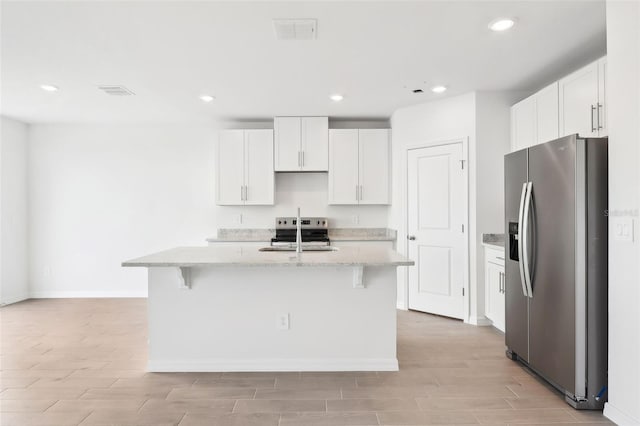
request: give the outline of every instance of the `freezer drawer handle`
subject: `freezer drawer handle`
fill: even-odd
[[[528,244],[528,231],[529,213],[531,208],[532,186],[532,182],[527,182],[527,187],[523,217],[523,234],[520,241],[524,240],[522,244],[523,248],[523,257],[521,260],[524,267],[524,275],[527,292],[528,297],[533,298],[529,261]]]
[[[523,183],[519,208],[518,221],[518,260],[520,276],[521,283],[524,296],[527,297],[528,295],[526,286],[525,282],[524,267],[523,260],[524,262],[523,249],[523,220],[525,201],[526,196],[528,188],[528,182]]]

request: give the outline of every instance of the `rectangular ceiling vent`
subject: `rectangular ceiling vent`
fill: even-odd
[[[316,39],[317,27],[317,19],[274,19],[273,21],[276,37],[279,40],[311,40]]]
[[[104,85],[102,86],[98,86],[98,88],[106,93],[106,94],[114,96],[130,96],[136,94],[124,86],[118,85]]]

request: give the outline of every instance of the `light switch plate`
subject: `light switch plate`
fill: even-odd
[[[618,217],[614,219],[613,226],[614,241],[629,242],[634,242],[634,222],[633,218],[629,217]]]
[[[287,313],[282,313],[278,315],[277,320],[277,328],[280,330],[289,330],[290,326],[289,325],[289,314]]]

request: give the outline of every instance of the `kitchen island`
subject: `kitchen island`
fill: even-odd
[[[396,349],[396,267],[414,265],[412,261],[387,248],[344,247],[334,251],[316,252],[262,252],[254,247],[192,247],[176,248],[124,262],[123,267],[149,267],[148,310],[149,350],[148,370],[154,372],[212,371],[398,371]]]

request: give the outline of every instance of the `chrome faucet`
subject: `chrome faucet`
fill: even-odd
[[[296,252],[301,254],[302,250],[302,245],[301,226],[301,222],[300,207],[298,207],[297,210],[296,231]]]

